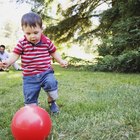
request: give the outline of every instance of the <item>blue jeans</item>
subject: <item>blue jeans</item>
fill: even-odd
[[[57,87],[58,83],[54,76],[54,71],[52,70],[48,70],[44,72],[42,72],[42,73],[30,76],[23,76],[23,88],[24,100],[25,104],[38,104],[38,99],[41,88],[42,88],[46,91],[44,92],[52,93],[50,92],[57,94]]]

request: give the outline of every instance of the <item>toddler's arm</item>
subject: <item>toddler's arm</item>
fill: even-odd
[[[50,55],[63,67],[67,67],[68,66],[68,62],[62,59],[62,58],[58,52],[56,51]]]
[[[2,62],[6,68],[12,65],[19,57],[19,55],[15,53],[12,53],[8,59],[2,61]]]

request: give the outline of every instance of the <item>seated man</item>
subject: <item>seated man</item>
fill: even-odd
[[[4,45],[0,45],[0,61],[5,60],[9,58],[9,54],[6,50],[5,52],[5,46]],[[16,63],[14,63],[13,66],[16,70],[22,70],[20,66]],[[4,69],[0,69],[0,71],[4,71]],[[6,69],[6,71],[7,71],[7,70]]]

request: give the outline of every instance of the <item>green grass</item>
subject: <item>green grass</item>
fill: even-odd
[[[55,66],[55,74],[57,79],[59,83],[59,98],[58,103],[60,107],[61,113],[57,116],[51,116],[52,122],[53,124],[51,133],[48,140],[140,140],[140,74],[127,74],[111,73],[97,72],[81,71],[69,69],[65,69]],[[11,121],[13,116],[17,110],[23,106],[22,85],[22,77],[21,72],[10,71],[9,73],[4,72],[0,72],[0,140],[13,140],[10,128]],[[49,112],[47,101],[45,100],[46,96],[45,92],[42,90],[40,94],[39,101],[39,105],[44,108]]]

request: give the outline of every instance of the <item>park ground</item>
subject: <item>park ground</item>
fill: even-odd
[[[56,116],[50,116],[52,120],[52,128],[51,133],[48,140],[140,140],[140,74],[130,74],[116,73],[98,72],[84,71],[76,69],[67,68],[67,69],[60,68],[59,66],[54,66],[55,75],[59,83],[59,97],[58,104],[60,107],[60,114]],[[0,140],[13,140],[13,135],[12,137],[10,126],[13,115],[22,107],[24,106],[23,102],[22,87],[22,76],[21,72],[11,70],[8,72],[0,72],[0,136]],[[40,94],[39,101],[39,106],[45,109],[49,112],[49,108],[47,103],[46,96],[45,92],[42,90]]]

